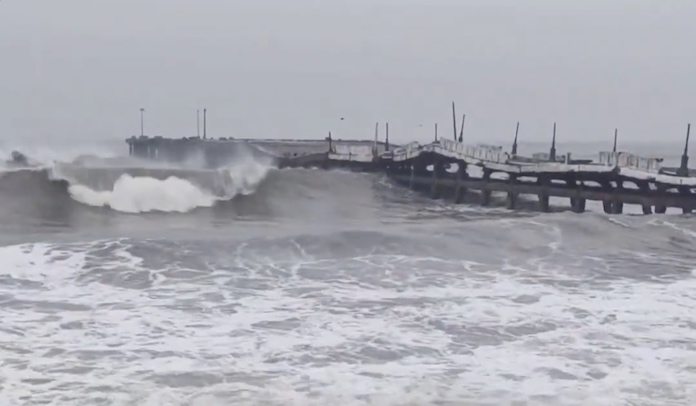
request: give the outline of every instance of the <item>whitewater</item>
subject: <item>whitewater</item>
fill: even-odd
[[[54,161],[47,165],[39,161],[30,161],[28,167],[6,165],[0,168],[0,175],[7,181],[14,176],[19,177],[24,181],[33,176],[33,181],[39,183],[56,183],[65,185],[68,195],[78,202],[89,206],[109,208],[123,213],[173,212],[184,213],[200,207],[211,207],[218,201],[230,200],[239,194],[246,195],[252,193],[273,167],[271,160],[254,159],[247,156],[231,157],[230,164],[214,169],[204,169],[202,157],[195,157],[179,164],[150,162],[128,157],[102,158],[92,155],[80,155],[69,162]]]
[[[34,168],[2,167],[0,178],[0,405],[326,405],[597,405],[692,405],[696,400],[696,222],[691,215],[605,215],[598,207],[583,214],[503,211],[502,200],[491,209],[432,200],[395,185],[381,175],[305,169],[278,170],[269,162],[240,158],[219,169],[203,169],[196,161],[176,166],[142,162],[96,149],[92,151],[61,151],[62,156],[25,152],[38,163]]]

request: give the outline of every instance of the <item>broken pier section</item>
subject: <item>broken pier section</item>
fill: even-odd
[[[621,214],[626,204],[640,205],[644,214],[665,213],[668,207],[679,208],[686,214],[696,209],[696,178],[689,176],[694,173],[688,169],[688,127],[686,144],[680,168],[662,168],[662,158],[642,157],[626,152],[616,152],[616,142],[613,151],[600,152],[598,163],[591,160],[574,160],[569,153],[562,156],[556,156],[554,125],[554,139],[549,153],[534,154],[531,158],[517,155],[517,138],[510,153],[504,152],[502,147],[487,145],[466,145],[461,142],[442,138],[429,144],[411,143],[394,149],[383,163],[386,173],[398,183],[429,194],[434,198],[449,196],[457,203],[461,203],[470,191],[477,191],[483,206],[490,206],[493,192],[503,192],[507,209],[515,209],[520,207],[520,196],[531,195],[536,197],[539,211],[546,212],[550,211],[549,198],[569,198],[571,210],[579,213],[585,211],[587,200],[601,201],[606,213]]]

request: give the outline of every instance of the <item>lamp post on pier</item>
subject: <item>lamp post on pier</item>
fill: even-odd
[[[141,132],[141,136],[144,136],[144,114],[145,110],[144,108],[140,108],[140,120]]]

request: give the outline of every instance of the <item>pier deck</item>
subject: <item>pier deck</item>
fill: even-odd
[[[355,141],[333,140],[330,136],[323,140],[298,140],[202,139],[198,138],[170,139],[159,137],[132,137],[127,140],[131,155],[140,158],[180,162],[197,157],[202,158],[208,167],[221,166],[241,155],[270,158],[280,167],[349,168],[362,171],[382,172],[401,185],[429,194],[433,198],[450,198],[456,203],[464,202],[466,196],[475,196],[483,207],[490,205],[493,192],[504,193],[507,209],[519,209],[520,196],[529,195],[536,196],[539,211],[546,212],[550,210],[549,197],[569,198],[571,211],[584,212],[587,200],[600,201],[606,213],[621,214],[625,204],[640,205],[644,214],[665,213],[668,207],[678,208],[687,213],[696,210],[696,176],[687,166],[686,148],[680,168],[662,168],[662,158],[642,157],[626,152],[609,151],[598,153],[598,161],[573,159],[570,153],[557,156],[555,149],[555,136],[549,153],[541,153],[528,158],[517,154],[516,139],[510,154],[500,146],[464,144],[460,141],[440,138],[431,143],[422,144],[415,142],[404,145],[389,145],[388,136],[385,141]]]

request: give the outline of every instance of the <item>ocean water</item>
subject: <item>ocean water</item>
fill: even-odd
[[[301,169],[277,170],[268,163],[239,158],[223,169],[204,172],[193,163],[181,168],[158,166],[121,157],[126,145],[26,149],[38,166],[31,169],[0,169],[0,405],[213,405],[552,405],[556,406],[693,405],[696,401],[696,218],[679,214],[655,215],[605,215],[597,204],[581,215],[562,210],[547,214],[437,202],[395,185],[381,175]],[[551,201],[557,207],[569,206],[565,201]]]

